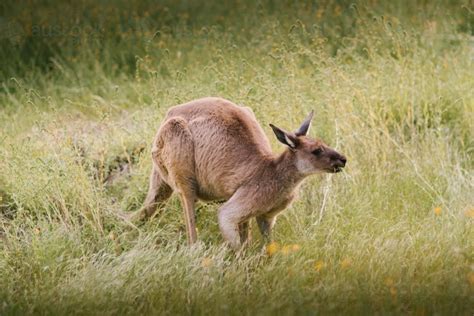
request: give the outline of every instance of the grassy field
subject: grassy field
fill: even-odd
[[[231,314],[347,314],[472,315],[474,311],[474,7],[473,1],[318,1],[314,3],[267,1],[114,1],[7,1],[0,3],[0,314]],[[138,210],[146,193],[151,165],[150,144],[166,109],[173,105],[208,95],[221,96],[252,108],[277,152],[284,150],[272,135],[268,122],[292,130],[312,108],[316,113],[311,136],[322,138],[349,158],[344,174],[315,176],[305,181],[298,200],[279,217],[275,230],[275,244],[263,252],[261,240],[253,222],[253,243],[240,258],[224,247],[217,223],[217,204],[199,204],[197,221],[200,243],[187,248],[182,210],[176,196],[156,218],[137,228],[118,218],[118,212]]]

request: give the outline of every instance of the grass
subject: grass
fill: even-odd
[[[0,66],[0,314],[416,314],[471,314],[474,310],[473,149],[474,123],[473,7],[470,1],[323,1],[315,3],[231,1],[220,3],[209,2],[137,1],[82,1],[69,5],[55,1],[2,2]],[[218,95],[252,108],[263,127],[271,122],[288,129],[295,128],[311,108],[316,114],[312,132],[348,156],[348,165],[344,174],[316,176],[305,181],[298,200],[279,217],[275,230],[275,243],[265,252],[254,224],[254,243],[239,258],[223,246],[216,219],[217,204],[198,205],[199,244],[187,248],[182,212],[177,197],[173,197],[159,216],[137,229],[117,218],[117,212],[137,210],[144,199],[151,165],[149,145],[168,106],[208,95]],[[283,150],[265,126],[276,152]]]

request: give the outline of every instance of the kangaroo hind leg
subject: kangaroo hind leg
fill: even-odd
[[[194,145],[192,135],[185,120],[179,117],[175,117],[167,120],[163,125],[159,132],[159,136],[156,145],[158,151],[160,152],[157,160],[157,164],[167,176],[167,181],[174,190],[179,193],[184,211],[187,234],[189,244],[193,244],[197,240],[197,236],[195,220],[195,212],[194,208],[196,197],[197,186],[195,173],[194,150]]]
[[[170,197],[173,191],[171,187],[167,184],[156,169],[154,166],[150,176],[149,187],[148,192],[143,206],[141,210],[140,209],[139,219],[142,220],[152,217],[158,207],[161,207],[163,203]]]

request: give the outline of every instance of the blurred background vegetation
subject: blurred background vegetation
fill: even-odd
[[[0,314],[130,314],[143,313],[178,314],[294,314],[335,313],[472,314],[474,307],[473,153],[474,115],[474,5],[472,1],[228,1],[5,1],[0,6]],[[254,234],[255,242],[240,259],[225,249],[216,223],[217,204],[199,204],[197,218],[201,243],[191,249],[186,246],[181,209],[177,198],[172,198],[160,216],[140,227],[132,227],[117,216],[118,212],[136,210],[145,198],[151,164],[149,145],[166,110],[170,106],[208,95],[220,96],[251,107],[270,138],[276,152],[283,150],[266,127],[270,122],[292,130],[312,108],[317,113],[311,134],[320,137],[349,157],[348,168],[342,175],[314,177],[305,182],[299,199],[278,220],[275,231],[276,245],[263,254],[258,233]]]

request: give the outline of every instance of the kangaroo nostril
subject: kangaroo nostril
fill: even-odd
[[[340,161],[341,161],[343,166],[345,166],[345,165],[347,161],[346,157],[342,156],[340,157]]]

